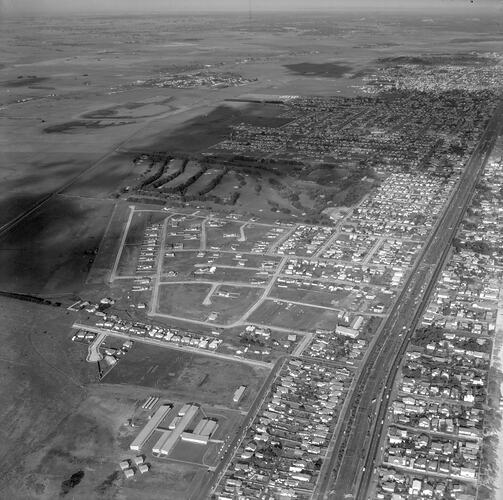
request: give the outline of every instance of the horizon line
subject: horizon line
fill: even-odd
[[[145,12],[138,9],[119,10],[107,9],[94,11],[76,10],[71,10],[56,12],[50,10],[24,11],[9,12],[0,8],[0,13],[12,18],[19,17],[35,17],[42,16],[46,17],[93,16],[103,15],[116,16],[133,16],[176,15],[206,16],[213,15],[236,15],[249,13],[249,9],[220,9],[208,11],[197,9],[189,9],[181,10],[155,9]],[[253,9],[253,14],[283,14],[306,13],[333,13],[337,12],[350,13],[364,13],[373,14],[381,12],[386,13],[395,12],[416,13],[426,18],[439,13],[447,11],[451,16],[459,13],[452,13],[452,5],[445,4],[436,6],[433,12],[424,12],[424,7],[416,5],[398,6],[394,4],[385,7],[381,6],[373,8],[353,6],[313,7],[298,7],[290,9],[268,9],[261,8]],[[475,15],[486,13],[492,10],[501,10],[503,3],[493,4],[484,3],[484,10],[475,9],[473,4],[466,5],[460,14],[464,15],[470,13]],[[468,9],[474,9],[471,13]]]

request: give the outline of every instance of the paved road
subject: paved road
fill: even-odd
[[[247,320],[264,302],[268,297],[275,283],[288,259],[286,256],[284,256],[273,274],[271,276],[270,280],[266,286],[262,295],[257,301],[236,323],[241,324]]]
[[[386,419],[386,415],[392,386],[408,343],[427,303],[438,276],[449,253],[450,245],[470,199],[481,169],[487,160],[501,125],[501,109],[490,123],[483,137],[467,165],[459,183],[448,205],[416,264],[380,336],[360,373],[345,414],[340,416],[342,420],[341,433],[337,436],[327,473],[321,480],[320,498],[340,499],[347,498],[366,499]]]
[[[214,474],[207,479],[205,484],[200,489],[199,495],[197,497],[198,500],[206,500],[209,496],[208,492],[215,490],[226,471],[235,453],[246,434],[248,429],[252,423],[268,394],[269,389],[288,357],[288,355],[278,359],[272,370],[268,376],[250,409],[246,417],[239,427],[239,431],[227,448],[214,472]]]
[[[288,229],[287,230],[286,232],[273,242],[269,248],[266,252],[266,254],[271,255],[276,255],[276,249],[288,239],[295,231],[299,225],[295,223],[295,225]]]
[[[201,224],[200,241],[200,250],[202,251],[206,251],[207,247],[207,239],[206,224],[209,218],[210,217],[206,217],[202,222]]]
[[[247,239],[245,233],[245,228],[248,224],[244,223],[246,224],[241,225],[240,228],[240,236],[238,240],[237,241],[241,242],[245,242]]]
[[[101,333],[96,336],[93,342],[89,345],[88,349],[88,353],[86,361],[91,363],[100,361],[104,358],[99,350],[100,346],[106,337],[106,333]]]
[[[127,222],[124,228],[119,247],[110,276],[109,281],[113,282],[116,278],[117,271],[120,260],[131,223],[135,210],[135,205],[130,205],[130,211]],[[112,217],[109,222],[110,225]]]
[[[74,323],[73,328],[116,337],[152,345],[159,347],[182,351],[193,354],[198,354],[222,359],[229,361],[238,362],[255,366],[269,369],[273,367],[273,364],[261,361],[229,355],[203,349],[188,347],[184,347],[174,344],[136,335],[130,335],[120,332],[83,324],[79,323]]]
[[[157,270],[152,280],[152,284],[153,288],[151,298],[150,297],[149,314],[154,314],[158,307],[159,284],[162,273],[165,253],[166,251],[166,235],[168,220],[174,215],[169,215],[171,216],[166,217],[162,223],[162,227],[160,237],[160,244],[157,255],[156,268]]]

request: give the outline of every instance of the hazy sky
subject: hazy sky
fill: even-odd
[[[3,14],[34,13],[44,12],[49,14],[79,12],[87,13],[100,12],[128,12],[132,13],[158,11],[216,11],[231,10],[235,11],[248,9],[249,0],[0,0],[0,10]],[[483,5],[503,5],[503,0],[251,0],[254,10],[263,10],[336,9],[343,8],[374,11],[394,8],[420,10],[426,15],[437,7],[472,10],[476,13]]]

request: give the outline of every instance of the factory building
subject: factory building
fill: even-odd
[[[178,415],[180,416],[184,416],[189,409],[192,405],[188,404],[184,404],[180,410],[179,409]]]
[[[172,405],[162,404],[153,415],[130,445],[130,450],[139,451],[157,430],[160,434],[151,450],[153,454],[160,457],[168,456],[179,440],[206,445],[218,427],[217,421],[207,418],[202,418],[195,426],[192,431],[190,426],[196,417],[200,409],[199,405],[193,404],[184,404],[180,409],[175,416],[170,418],[169,413],[172,408]],[[154,397],[150,397],[145,402],[143,407],[150,408],[157,403],[158,398]],[[143,465],[144,461],[144,456],[139,456],[135,458],[136,466]],[[125,461],[122,466],[123,470],[130,467],[129,461]],[[238,390],[242,394],[246,388],[244,385]]]
[[[182,441],[186,441],[206,445],[208,442],[210,437],[216,430],[218,426],[217,422],[213,420],[207,419],[203,419],[195,426],[193,433],[186,432],[182,432],[181,437]]]
[[[148,439],[149,439],[160,423],[170,411],[172,407],[165,404],[160,406],[151,418],[142,429],[138,435],[133,441],[130,446],[130,449],[134,451],[139,451],[144,445]]]
[[[203,445],[207,445],[208,441],[208,436],[203,436],[199,434],[197,434],[186,432],[182,432],[181,437],[182,441],[190,442]]]
[[[199,406],[190,404],[186,404],[179,410],[177,418],[176,416],[168,427],[173,430],[165,430],[151,451],[155,454],[162,456],[167,456],[176,444],[181,436],[194,418],[199,410]]]
[[[161,450],[164,443],[167,439],[168,437],[171,433],[171,431],[166,431],[162,433],[160,437],[154,445],[152,449],[152,452],[157,455],[161,455]]]
[[[200,422],[205,422],[204,426],[200,432],[201,435],[210,437],[216,430],[218,426],[217,422],[214,420],[205,419]]]

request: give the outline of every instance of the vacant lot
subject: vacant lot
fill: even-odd
[[[326,310],[309,306],[289,305],[287,303],[277,302],[271,299],[266,301],[250,316],[249,320],[252,322],[296,330],[312,332],[318,328],[325,329],[334,329],[338,321],[338,315],[337,311]]]
[[[208,306],[203,305],[203,301],[211,289],[211,285],[191,283],[193,284],[177,284],[161,285],[159,288],[159,300],[157,308],[157,312],[183,318],[203,321],[206,320],[211,310]]]
[[[212,289],[212,285],[191,283],[189,284],[165,284],[160,286],[158,312],[164,314],[172,315],[183,319],[203,321],[207,321],[209,316],[213,312],[217,313],[216,323],[228,324],[238,320],[259,298],[264,291],[260,288],[241,286],[237,287],[226,285],[214,285],[212,294],[208,295]]]
[[[228,362],[217,358],[172,350],[168,348],[155,347],[137,343],[134,348],[123,361],[106,376],[104,382],[111,384],[130,385],[136,385],[162,391],[169,398],[184,401],[191,400],[203,404],[231,404],[233,393],[241,384],[249,387],[241,404],[245,409],[251,404],[267,373],[266,370],[235,362]]]
[[[126,245],[140,245],[145,237],[145,230],[152,225],[162,223],[166,217],[165,213],[158,211],[135,211],[128,229],[128,231],[125,242]]]
[[[233,246],[241,240],[241,241],[246,239],[246,235],[241,233],[241,231],[246,225],[240,222],[229,221],[224,223],[218,227],[212,227],[208,223],[206,228],[207,236],[207,246],[210,248],[220,248],[223,250],[228,249]]]
[[[120,256],[119,263],[117,267],[116,276],[133,276],[136,274],[136,270],[139,256],[141,249],[141,245],[124,245]]]
[[[232,323],[240,318],[243,314],[247,312],[252,305],[256,303],[263,293],[263,289],[243,286],[238,286],[222,285],[217,288],[215,292],[211,297],[211,304],[210,308],[218,314],[216,322],[226,324]]]

